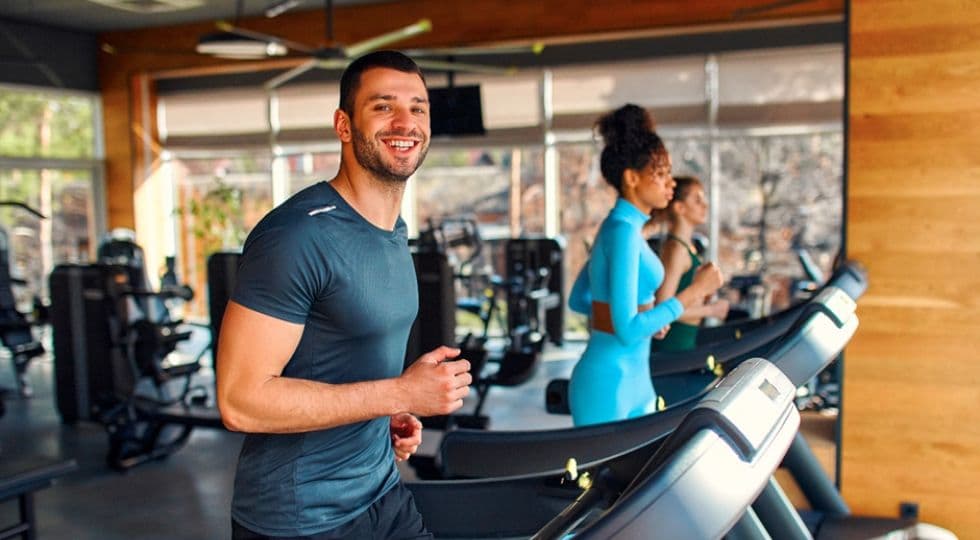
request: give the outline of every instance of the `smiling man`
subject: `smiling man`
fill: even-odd
[[[407,245],[406,226],[398,214],[406,182],[424,160],[430,136],[427,91],[422,73],[411,59],[395,51],[381,51],[359,58],[348,67],[341,78],[340,107],[334,114],[334,127],[343,149],[338,175],[299,192],[264,217],[246,239],[235,291],[223,318],[217,359],[218,403],[225,426],[247,433],[238,462],[231,513],[233,539],[288,538],[430,538],[409,492],[402,484],[395,461],[406,459],[421,443],[421,424],[414,415],[447,414],[459,408],[471,382],[467,360],[447,362],[460,352],[445,346],[423,355],[402,373],[407,337],[418,310],[417,281]]]

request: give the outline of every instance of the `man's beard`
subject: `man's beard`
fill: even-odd
[[[351,130],[354,155],[359,164],[372,173],[375,178],[386,183],[401,184],[405,183],[423,162],[428,150],[427,140],[418,131],[414,130],[406,133],[386,132],[379,133],[377,137],[372,139],[352,125]],[[418,140],[421,147],[417,160],[413,163],[409,161],[410,157],[401,158],[395,157],[395,163],[390,165],[386,163],[382,157],[383,149],[378,146],[383,143],[378,140],[388,136],[396,136],[411,137]]]

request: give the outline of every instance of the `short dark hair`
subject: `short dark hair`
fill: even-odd
[[[352,118],[354,111],[354,97],[360,85],[361,75],[366,71],[373,68],[386,68],[408,73],[416,73],[425,85],[425,78],[420,68],[411,58],[400,52],[392,50],[383,50],[369,53],[358,58],[348,65],[342,75],[340,83],[340,109]]]
[[[596,123],[596,128],[604,139],[605,145],[600,156],[600,169],[606,181],[622,194],[624,173],[626,169],[641,170],[653,160],[656,166],[667,164],[667,150],[662,140],[655,131],[654,121],[647,110],[635,104],[627,104],[600,117]]]

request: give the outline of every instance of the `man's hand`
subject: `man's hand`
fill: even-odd
[[[446,361],[454,358],[460,354],[460,349],[442,346],[421,356],[405,370],[399,379],[400,385],[408,398],[407,407],[408,411],[422,416],[447,415],[462,407],[463,399],[468,393],[472,378],[469,372],[471,364],[466,360]]]
[[[664,327],[655,333],[653,336],[654,339],[661,340],[665,338],[670,329],[670,324],[669,324]]]
[[[416,452],[421,442],[422,426],[421,422],[414,416],[408,413],[400,413],[390,417],[390,431],[392,444],[395,455],[396,461],[404,461]]]

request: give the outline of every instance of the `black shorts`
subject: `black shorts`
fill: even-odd
[[[232,519],[232,540],[264,540],[268,539],[315,540],[358,539],[397,539],[401,540],[418,539],[432,539],[433,535],[429,533],[422,522],[422,518],[415,505],[413,495],[400,481],[396,486],[389,491],[356,518],[336,528],[309,536],[295,537],[272,537],[253,532]]]

